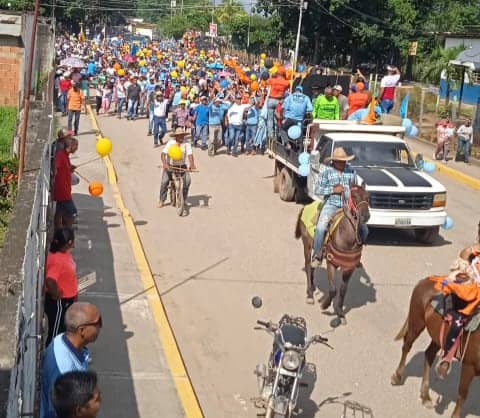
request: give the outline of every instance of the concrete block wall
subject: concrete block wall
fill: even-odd
[[[13,106],[18,108],[20,97],[20,78],[23,73],[24,53],[24,49],[18,46],[5,45],[1,36],[0,39],[0,105],[4,105]]]

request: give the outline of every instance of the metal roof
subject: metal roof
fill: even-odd
[[[472,47],[465,50],[459,53],[455,60],[451,60],[449,63],[453,65],[464,66],[476,71],[480,70],[480,46]]]

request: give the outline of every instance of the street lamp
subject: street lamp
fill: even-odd
[[[296,71],[297,67],[298,59],[299,49],[301,30],[302,21],[303,15],[303,11],[307,9],[308,5],[308,3],[303,1],[304,0],[300,0],[299,9],[299,17],[297,33],[295,50],[293,70]]]

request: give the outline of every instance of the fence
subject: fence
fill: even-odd
[[[47,236],[47,215],[50,202],[50,179],[51,159],[50,144],[44,146],[40,169],[37,180],[31,217],[26,239],[25,254],[22,268],[23,294],[19,297],[17,323],[17,348],[15,364],[11,372],[11,376],[7,412],[7,418],[17,418],[21,416],[37,416],[38,406],[38,396],[40,359],[43,347],[42,331],[44,272]],[[50,124],[49,139],[53,134],[53,120]]]

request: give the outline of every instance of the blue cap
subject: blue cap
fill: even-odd
[[[303,87],[301,85],[297,85],[295,88],[295,90],[297,90],[301,92],[303,92]]]

